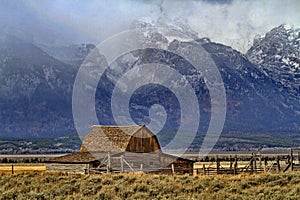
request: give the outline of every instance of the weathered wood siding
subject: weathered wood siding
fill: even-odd
[[[147,128],[143,127],[138,131],[131,137],[127,146],[126,151],[130,152],[141,153],[148,153],[158,151],[161,149],[157,139],[156,136],[151,133]]]
[[[186,159],[181,158],[166,154],[162,154],[161,158],[160,156],[161,163],[163,163],[167,164],[167,167],[171,167],[173,165],[174,169],[175,167],[175,172],[186,173],[192,173],[193,165],[193,161]]]
[[[133,153],[127,152],[123,155],[126,160],[134,169],[139,170],[141,167],[142,164],[142,171],[146,172],[151,171],[155,171],[162,167],[163,167],[160,162],[159,156],[160,158],[160,153],[149,153],[145,154],[141,153]]]

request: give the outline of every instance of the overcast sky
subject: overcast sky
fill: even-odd
[[[241,51],[245,51],[248,45],[253,39],[256,34],[263,34],[274,27],[284,23],[292,25],[296,27],[300,27],[300,1],[296,0],[251,0],[247,1],[237,0],[201,0],[197,1],[155,0],[101,0],[87,0],[89,1],[80,0],[0,0],[0,25],[2,30],[13,30],[28,39],[29,38],[37,42],[42,42],[52,44],[91,42],[96,43],[101,41],[110,36],[128,28],[133,20],[146,18],[155,20],[156,18],[167,16],[171,18],[176,17],[185,18],[188,22],[192,29],[198,32],[200,37],[208,37],[215,41],[230,45]]]

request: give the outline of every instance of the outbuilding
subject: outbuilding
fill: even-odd
[[[54,158],[46,163],[46,171],[63,171],[68,172],[91,173],[116,172],[136,172],[140,171],[144,172],[161,173],[192,173],[192,170],[194,161],[187,159],[163,153],[157,138],[145,125],[133,126],[103,126],[95,125],[87,135],[83,141],[80,151],[72,154]]]

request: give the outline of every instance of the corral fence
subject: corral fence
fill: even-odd
[[[85,173],[92,173],[96,174],[109,173],[121,173],[125,172],[138,173],[145,173],[166,174],[192,174],[192,167],[188,167],[182,166],[178,164],[173,163],[167,166],[163,166],[162,164],[155,163],[157,164],[152,164],[151,166],[142,164],[138,162],[138,164],[127,160],[124,156],[114,157],[110,156],[109,152],[108,155],[104,158],[102,160],[98,166],[94,167],[90,167],[90,166],[85,169]]]
[[[212,160],[214,161],[202,162],[195,162],[193,170],[193,175],[205,175],[226,174],[230,174],[235,175],[245,173],[251,174],[264,173],[275,173],[291,171],[300,171],[300,148],[291,148],[289,155],[274,155],[272,156],[268,155],[264,155],[259,152],[258,153],[254,153],[249,157],[240,157],[237,155],[226,157],[218,156],[218,155],[213,158],[207,158],[207,160]]]

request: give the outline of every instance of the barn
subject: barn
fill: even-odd
[[[131,126],[103,126],[95,125],[85,138],[79,152],[55,158],[46,163],[46,171],[59,171],[85,173],[123,172],[137,172],[168,173],[192,173],[192,170],[194,161],[163,153],[157,138],[145,125]]]

